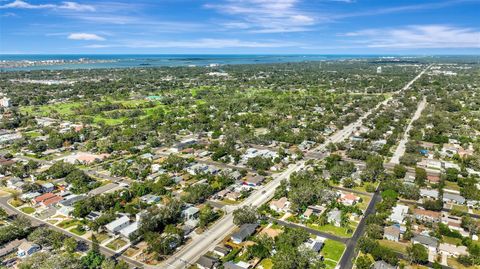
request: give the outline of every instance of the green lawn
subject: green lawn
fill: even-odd
[[[379,244],[390,249],[406,254],[406,251],[407,245],[401,243],[388,240],[378,240]]]
[[[57,226],[61,228],[66,229],[70,227],[72,227],[76,225],[80,224],[80,221],[76,220],[65,220],[61,222],[57,225]]]
[[[85,234],[87,232],[84,230],[80,230],[76,228],[78,227],[76,227],[70,230],[69,231],[77,235],[81,236]]]
[[[20,209],[21,211],[27,214],[31,214],[35,212],[35,209],[31,207],[24,207]]]
[[[328,239],[324,242],[325,244],[321,252],[325,259],[329,259],[335,261],[339,261],[343,253],[345,248],[345,244],[332,240]]]
[[[337,263],[330,260],[326,260],[324,261],[325,267],[327,269],[334,269],[337,265]]]
[[[464,205],[454,205],[453,204],[452,209],[457,210],[463,212],[468,212],[468,207]]]
[[[97,241],[101,243],[110,237],[109,236],[107,233],[97,233],[99,234],[95,234]],[[89,240],[92,240],[92,238],[90,235]]]
[[[321,226],[314,224],[307,224],[308,227],[316,230],[332,234],[338,236],[343,237],[347,237],[345,238],[351,237],[352,233],[347,233],[347,228],[343,227],[337,227],[331,224],[329,224]],[[355,230],[355,226],[354,225],[350,225],[350,226],[353,231]]]
[[[462,240],[458,238],[451,237],[445,236],[443,236],[442,239],[443,242],[446,243],[456,245],[460,245],[462,244]]]
[[[260,263],[260,264],[263,268],[264,269],[272,269],[273,267],[273,263],[271,259],[267,258],[268,259],[263,259]]]
[[[124,240],[120,238],[118,238],[114,240],[106,245],[109,248],[115,250],[117,250],[121,248],[127,244],[128,243]]]
[[[449,182],[451,181],[444,180],[445,184],[445,189],[449,189],[453,190],[460,191],[460,188],[456,182]]]

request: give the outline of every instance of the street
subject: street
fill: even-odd
[[[232,211],[237,207],[233,207],[226,215],[200,236],[197,237],[179,251],[173,255],[162,264],[171,268],[186,268],[188,264],[192,264],[205,253],[212,249],[227,235],[235,228]],[[300,161],[292,165],[285,171],[279,174],[273,175],[273,180],[253,193],[243,202],[238,207],[246,205],[250,205],[258,207],[272,198],[276,188],[283,179],[288,179],[292,173],[300,170],[304,165],[304,161]],[[348,138],[353,131],[362,124],[363,120],[381,106],[387,104],[394,96],[390,96],[353,122],[333,134],[322,144],[310,151],[317,153],[324,151],[329,143],[338,143]],[[340,267],[343,268],[351,268],[353,263],[352,261],[357,240],[363,233],[365,224],[364,221],[365,217],[374,212],[374,204],[380,200],[378,192],[372,199],[359,225],[352,238],[349,242],[340,263],[350,267]],[[428,66],[402,88],[399,92],[407,89],[428,70],[432,66]]]
[[[82,241],[88,245],[91,245],[91,241],[74,234],[49,223],[41,220],[25,213],[19,210],[12,206],[8,202],[11,197],[0,197],[0,206],[4,208],[7,212],[14,213],[18,215],[22,215],[26,217],[31,220],[32,224],[43,225],[47,225],[52,229],[74,238],[78,241]],[[131,259],[112,250],[103,246],[99,246],[100,252],[104,255],[108,257],[117,257],[123,260],[133,267],[143,267],[142,263],[135,260]]]
[[[392,158],[391,157],[390,163],[399,164],[400,162],[400,158],[404,155],[406,147],[406,143],[408,142],[409,138],[409,133],[411,129],[413,122],[415,122],[420,116],[426,105],[426,98],[424,97],[419,103],[417,109],[414,114],[409,123],[405,131],[402,139],[399,143]]]

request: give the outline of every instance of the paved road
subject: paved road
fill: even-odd
[[[303,229],[311,234],[317,235],[325,238],[344,243],[345,245],[349,240],[349,238],[345,238],[337,236],[327,233],[316,230],[305,226],[294,223],[287,221],[283,221],[275,218],[269,217],[269,220],[278,224],[282,226],[286,226],[286,227]]]
[[[163,268],[184,268],[193,263],[204,253],[212,249],[229,233],[235,228],[233,221],[233,210],[238,207],[229,207],[224,217],[213,225],[210,229],[201,235],[195,238],[178,252],[170,257],[170,258],[160,265]],[[290,165],[288,169],[282,173],[273,175],[273,180],[253,193],[242,203],[238,206],[249,205],[257,207],[266,202],[273,197],[275,189],[283,179],[288,179],[291,174],[302,169],[304,165],[304,161],[300,161],[293,165]],[[392,95],[367,112],[354,122],[346,126],[332,135],[322,144],[312,150],[312,152],[324,152],[328,143],[337,143],[342,141],[349,137],[354,130],[362,125],[364,119],[374,112],[380,107],[387,104],[393,99]],[[354,250],[357,240],[363,232],[365,223],[361,221],[354,235],[355,239],[349,241],[350,247],[348,246],[345,254],[352,259],[351,254],[347,253]],[[428,66],[402,89],[396,92],[400,92],[409,88],[430,66]],[[369,206],[372,210],[377,197],[374,196]]]
[[[74,238],[78,241],[81,241],[89,245],[92,243],[91,241],[79,236],[69,232],[56,226],[27,214],[26,214],[14,207],[9,204],[8,201],[11,197],[0,197],[0,206],[4,208],[8,212],[13,212],[18,215],[22,215],[26,217],[31,220],[32,224],[41,225],[47,225],[52,229]],[[119,254],[112,250],[103,246],[99,246],[100,252],[108,257],[112,257],[119,258],[123,260],[128,263],[132,267],[143,267],[143,264],[135,260],[129,258],[123,255]]]
[[[158,267],[163,268],[185,268],[196,261],[204,253],[212,249],[223,240],[225,236],[232,232],[235,227],[233,223],[233,216],[232,212],[237,208],[246,205],[257,207],[261,205],[273,197],[274,191],[283,179],[287,179],[292,173],[300,170],[303,166],[303,162],[300,162],[295,165],[291,165],[287,170],[282,173],[273,175],[274,179],[253,193],[243,202],[239,205],[226,207],[226,213],[224,217],[217,222],[207,231],[191,240],[190,243],[185,246]]]
[[[403,137],[396,149],[390,161],[390,163],[399,164],[400,162],[400,158],[404,155],[406,147],[406,143],[408,142],[409,138],[409,133],[411,129],[413,122],[415,122],[420,116],[426,105],[426,97],[424,97],[419,103],[416,110],[407,127],[403,135]]]
[[[356,245],[358,240],[363,234],[365,230],[366,226],[365,220],[368,215],[375,213],[375,205],[381,201],[381,196],[379,190],[377,189],[370,202],[367,208],[364,213],[364,217],[361,219],[359,224],[353,235],[347,243],[344,253],[337,266],[337,268],[346,269],[352,268],[354,260],[357,254]]]

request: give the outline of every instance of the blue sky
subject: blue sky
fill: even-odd
[[[106,1],[0,0],[0,54],[24,53],[43,54],[95,53],[104,54],[128,53],[135,54],[161,53],[276,54],[288,53],[298,54],[480,54],[480,0],[440,0],[434,1],[406,0],[402,1],[386,0],[140,0],[124,1],[110,0]]]

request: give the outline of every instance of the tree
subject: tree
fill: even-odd
[[[239,226],[243,224],[252,223],[256,223],[258,220],[258,216],[257,212],[255,208],[251,206],[244,206],[233,211],[233,223]]]
[[[352,188],[356,186],[356,185],[355,181],[351,178],[345,178],[343,181],[343,186],[347,188]]]
[[[367,255],[363,255],[363,256],[358,257],[355,264],[357,269],[369,269],[372,267],[373,263],[372,259]]]
[[[415,182],[420,186],[425,186],[426,184],[427,177],[427,173],[425,169],[417,167],[415,169]]]
[[[208,204],[207,204],[202,208],[200,209],[199,216],[199,226],[203,228],[207,226],[208,226],[208,224],[212,222],[218,218],[218,213],[215,212],[212,207]]]
[[[70,237],[70,238],[65,239],[63,243],[63,248],[64,248],[66,252],[70,253],[74,253],[76,250],[78,246],[78,245],[77,241],[73,238]]]
[[[105,258],[102,254],[92,249],[90,250],[89,250],[85,256],[83,256],[81,260],[84,266],[89,269],[96,269],[100,267],[103,262]]]
[[[28,240],[33,242],[44,247],[51,247],[55,249],[57,249],[61,248],[66,237],[65,235],[57,231],[50,229],[47,227],[40,227],[36,229],[28,236]]]
[[[427,248],[420,244],[414,244],[408,247],[407,248],[407,256],[411,263],[424,263],[428,262],[428,252]]]
[[[405,177],[407,170],[403,165],[397,164],[394,167],[393,172],[395,177],[400,179]]]
[[[0,220],[4,220],[8,217],[8,213],[1,207],[0,208]]]

